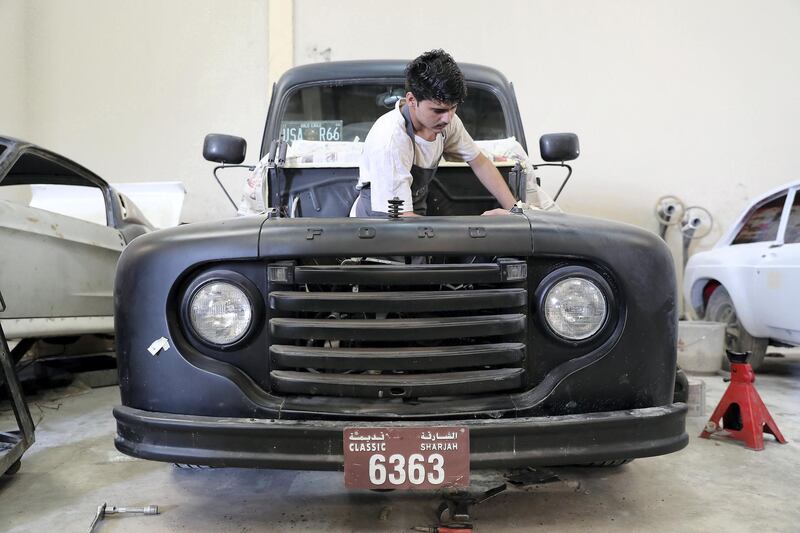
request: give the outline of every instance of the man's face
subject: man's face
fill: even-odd
[[[415,112],[414,118],[423,127],[438,133],[442,131],[450,122],[457,108],[457,104],[452,104],[434,100],[425,100],[419,101],[410,93],[408,93],[406,100]]]

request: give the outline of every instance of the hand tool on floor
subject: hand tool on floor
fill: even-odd
[[[413,531],[433,533],[472,533],[474,525],[472,518],[469,513],[470,507],[481,503],[506,490],[507,486],[504,482],[503,484],[476,495],[461,491],[443,496],[443,500],[437,511],[439,526],[417,526],[412,528]]]
[[[144,507],[124,507],[108,506],[107,503],[104,503],[98,507],[96,514],[90,526],[88,533],[92,533],[95,529],[98,523],[107,515],[113,514],[130,513],[149,515],[157,515],[159,511],[157,506],[151,505]]]
[[[471,507],[482,503],[506,490],[507,485],[504,483],[477,495],[472,495],[466,492],[458,492],[444,496],[444,500],[438,509],[439,522],[445,527],[449,526],[453,528],[453,524],[463,525],[468,528],[472,528],[472,519],[469,513]]]
[[[443,526],[441,527],[417,526],[412,528],[412,531],[415,531],[429,533],[473,533],[473,529],[469,527],[470,528],[448,527]]]

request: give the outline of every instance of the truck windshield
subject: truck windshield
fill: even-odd
[[[402,85],[372,84],[353,84],[349,85],[327,85],[302,88],[290,96],[281,124],[281,133],[284,139],[290,143],[295,140],[318,141],[363,141],[376,119],[393,108],[396,100],[404,95],[405,91]],[[496,95],[488,90],[469,86],[466,101],[458,107],[457,112],[467,130],[475,140],[496,140],[511,136],[501,104]]]

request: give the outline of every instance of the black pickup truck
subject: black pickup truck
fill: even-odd
[[[655,235],[633,226],[592,218],[518,207],[507,216],[477,216],[496,205],[465,164],[443,165],[430,189],[428,217],[371,219],[347,217],[356,194],[357,165],[323,155],[324,162],[294,158],[285,142],[352,143],[364,138],[371,124],[403,94],[403,61],[355,61],[302,66],[290,70],[275,84],[261,148],[266,214],[165,229],[136,239],[122,253],[115,283],[116,335],[122,405],[115,408],[118,450],[133,456],[160,461],[216,466],[344,470],[348,486],[414,488],[464,484],[471,469],[590,463],[611,463],[674,452],[686,446],[686,404],[674,402],[677,321],[675,275],[668,248]],[[462,63],[469,93],[458,114],[475,139],[513,138],[527,148],[512,85],[495,69]],[[206,147],[206,157],[225,164],[244,160],[244,140],[217,136]],[[500,165],[514,193],[524,200],[526,186],[518,165]]]

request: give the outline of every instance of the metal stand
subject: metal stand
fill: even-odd
[[[12,474],[19,470],[23,453],[34,443],[34,425],[27,405],[25,401],[2,326],[0,324],[0,377],[4,378],[0,382],[5,381],[9,391],[10,398],[19,430],[4,432],[0,431],[0,474]]]
[[[747,448],[759,451],[764,449],[764,433],[772,434],[779,443],[783,444],[787,443],[754,386],[755,375],[748,361],[751,352],[741,353],[726,351],[731,365],[731,376],[729,386],[716,408],[700,437],[707,438],[718,432],[729,438],[743,441]]]

